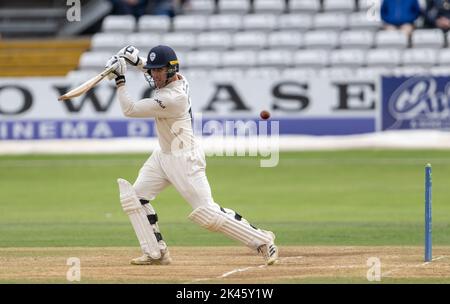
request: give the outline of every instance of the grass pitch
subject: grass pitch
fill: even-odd
[[[248,157],[208,157],[207,162],[207,173],[215,201],[225,207],[234,209],[256,226],[274,231],[277,235],[277,243],[283,246],[412,246],[419,248],[423,245],[424,231],[424,165],[429,162],[433,167],[433,246],[450,246],[450,160],[448,151],[412,151],[356,150],[349,151],[281,153],[279,166],[272,168],[259,168],[259,159]],[[120,177],[134,181],[141,166],[150,155],[135,154],[131,155],[64,155],[0,156],[0,247],[119,247],[137,247],[137,241],[130,224],[119,203],[116,179]],[[219,234],[204,230],[186,219],[192,209],[173,188],[168,188],[157,197],[153,204],[158,214],[162,233],[169,246],[235,246],[236,243]]]

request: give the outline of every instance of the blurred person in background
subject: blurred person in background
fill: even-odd
[[[175,13],[176,15],[181,14],[185,11],[186,7],[188,7],[192,4],[190,4],[190,0],[174,0],[175,4]],[[214,0],[217,1],[219,0]]]
[[[137,19],[146,13],[146,9],[148,5],[151,0],[110,0],[113,6],[112,14],[115,15],[133,15]]]
[[[450,29],[450,0],[426,0],[425,19],[425,26],[433,28],[439,28],[446,32]]]
[[[414,29],[414,22],[418,19],[421,14],[421,10],[420,5],[418,0],[383,0],[381,7],[381,17],[384,23],[384,28],[387,30],[397,30],[399,29],[409,36]]]
[[[170,17],[174,17],[176,14],[177,8],[180,4],[180,0],[149,0],[148,3],[146,10],[147,14],[156,15],[166,15]]]

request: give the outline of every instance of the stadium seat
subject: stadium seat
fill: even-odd
[[[264,32],[254,31],[248,31],[246,32],[238,32],[233,35],[232,40],[232,44],[233,48],[238,49],[260,49],[264,48],[267,44],[267,36]]]
[[[363,67],[355,69],[355,76],[359,78],[370,78],[372,79],[381,75],[390,75],[392,72],[390,68],[386,67]]]
[[[21,0],[17,1],[1,1],[0,18],[0,32],[3,38],[26,38],[48,36],[55,36],[61,28],[62,22],[66,17],[66,9],[62,6],[55,3],[53,7],[49,7],[49,3],[45,4],[45,1],[34,1]],[[105,17],[104,13],[101,17]]]
[[[329,63],[329,51],[321,49],[319,50],[299,50],[294,53],[294,60],[293,62],[295,66],[300,67],[321,68],[327,66]]]
[[[424,67],[428,68],[435,65],[437,61],[437,55],[435,49],[424,49],[418,48],[420,49],[407,49],[403,51],[402,58],[402,62],[404,66],[411,66],[409,67],[415,66]]]
[[[319,1],[311,0],[290,0],[288,3],[288,11],[291,13],[317,13],[321,8],[320,2]]]
[[[224,68],[222,69],[215,69],[211,71],[209,75],[213,79],[221,81],[226,80],[230,80],[241,79],[244,77],[245,73],[243,69],[239,68]]]
[[[197,39],[197,48],[204,50],[223,50],[227,49],[231,47],[232,37],[230,33],[226,32],[218,32],[214,31],[212,32],[205,32],[198,34]]]
[[[281,75],[280,70],[276,69],[278,68],[268,67],[261,67],[257,68],[250,68],[245,71],[245,77],[249,79],[255,79],[253,78],[259,79],[257,78],[264,79],[276,79],[280,78]]]
[[[184,75],[187,79],[189,82],[191,79],[202,78],[209,78],[210,76],[211,71],[206,69],[198,68],[200,69],[191,68],[187,68],[189,69],[181,70],[181,74]]]
[[[316,77],[317,75],[317,70],[313,68],[305,68],[301,67],[303,68],[294,68],[282,69],[280,78],[281,77],[285,79],[309,79],[312,77]]]
[[[83,38],[56,38],[46,39],[41,37],[38,39],[34,38],[30,39],[0,39],[0,77],[35,77],[58,76],[65,76],[68,72],[77,68],[81,55],[88,50],[91,44],[91,39]],[[105,56],[102,60],[103,65],[109,57]],[[2,95],[0,100],[4,100]]]
[[[331,51],[330,56],[330,62],[331,66],[338,67],[347,67],[356,68],[362,66],[365,62],[365,51],[356,49],[341,49],[339,50],[335,50]]]
[[[241,16],[234,14],[220,14],[222,15],[218,15],[210,16],[208,20],[208,29],[212,31],[224,31],[235,32],[241,29],[242,25],[242,16]]]
[[[312,28],[313,24],[313,20],[312,16],[305,14],[284,14],[278,16],[278,21],[277,28],[280,30],[295,30],[303,32],[308,30]]]
[[[181,33],[174,32],[170,33],[166,33],[166,34],[162,36],[162,43],[166,45],[169,45],[174,48],[175,51],[188,51],[196,47],[196,36],[192,33]]]
[[[115,15],[109,15],[104,18],[102,25],[102,31],[107,32],[115,32],[130,33],[134,31],[136,26],[136,20],[134,16],[130,15],[117,16]]]
[[[284,0],[254,0],[253,3],[253,9],[254,13],[265,13],[278,14],[282,14],[286,9]]]
[[[208,20],[206,16],[202,15],[178,15],[180,16],[176,16],[173,20],[173,25],[174,31],[179,32],[183,31],[194,32],[201,32],[207,29],[207,22]]]
[[[309,31],[304,34],[304,46],[307,48],[333,49],[334,48],[338,45],[338,34],[334,31]]]
[[[317,72],[318,77],[335,78],[340,78],[338,79],[349,77],[353,77],[354,75],[354,70],[350,68],[346,67],[331,67],[329,68],[325,68],[318,70],[318,74]]]
[[[186,60],[185,65],[190,68],[215,68],[221,65],[221,61],[220,52],[216,51],[194,51],[186,54]]]
[[[382,26],[382,22],[379,20],[372,19],[367,17],[367,11],[363,11],[359,12],[351,13],[348,17],[348,25],[350,29],[359,30],[368,30],[375,31],[379,30]]]
[[[297,49],[303,46],[303,38],[301,33],[297,31],[281,31],[279,32],[273,32],[268,35],[268,47],[271,49]]]
[[[450,66],[450,49],[442,49],[438,51],[437,60],[438,65],[441,66]]]
[[[355,0],[324,0],[323,5],[323,10],[326,12],[344,12],[348,13],[356,10],[355,5]]]
[[[429,69],[430,73],[437,76],[450,76],[450,67],[448,66],[434,66]]]
[[[144,84],[146,81],[142,71],[139,70],[133,67],[130,67],[127,71],[126,75],[127,79],[138,79],[139,83],[140,82],[142,81]],[[113,83],[114,82],[111,82],[111,86]],[[97,73],[98,75],[98,72]]]
[[[170,17],[161,15],[145,15],[141,17],[140,18],[138,22],[138,31],[141,32],[150,32],[165,33],[169,31],[170,31],[171,27]]]
[[[236,51],[231,51],[223,53],[222,56],[222,65],[227,68],[232,67],[240,68],[247,67],[252,67],[256,65],[256,56],[257,58],[255,51],[247,50],[234,50]]]
[[[127,44],[129,44],[137,47],[143,53],[139,55],[141,56],[145,56],[145,52],[149,51],[151,47],[161,44],[161,37],[159,34],[155,33],[135,33],[128,35],[128,40]]]
[[[257,65],[261,67],[271,67],[284,68],[288,67],[292,65],[292,52],[287,50],[263,50],[258,52],[257,57]]]
[[[447,48],[448,47],[450,47],[450,31],[446,33]]]
[[[376,33],[375,38],[375,43],[378,48],[388,48],[403,49],[407,47],[408,45],[408,39],[407,35],[403,32],[399,30],[394,31],[390,30],[385,30],[387,31],[380,31]]]
[[[413,48],[440,48],[444,47],[445,41],[443,32],[439,29],[416,29],[412,34],[411,40]]]
[[[214,1],[208,0],[189,0],[185,5],[183,9],[184,13],[189,14],[193,14],[197,15],[201,14],[205,15],[206,14],[213,14],[215,10],[215,8]]]
[[[374,43],[374,34],[372,31],[362,30],[359,31],[356,30],[352,31],[344,31],[340,33],[339,39],[339,43],[342,48],[351,48],[368,49],[372,47]]]
[[[103,51],[101,52],[87,52],[82,54],[79,61],[79,65],[78,65],[80,69],[85,70],[94,69],[100,71],[98,70],[104,69],[106,63],[109,58],[117,52],[115,51],[106,52],[108,51]]]
[[[367,51],[366,56],[366,62],[368,66],[389,67],[393,67],[398,66],[401,62],[401,51],[396,49],[372,49]]]
[[[219,1],[218,4],[218,10],[220,14],[247,14],[250,10],[250,1],[246,0],[227,0],[225,1]]]
[[[342,30],[346,28],[348,23],[347,16],[345,13],[322,13],[314,15],[313,24],[314,29],[319,30]]]
[[[393,77],[394,76],[398,76],[396,77],[403,76],[411,76],[427,74],[429,70],[427,68],[416,66],[406,66],[404,67],[397,67],[392,70]]]
[[[358,11],[364,12],[368,12],[371,9],[378,10],[380,7],[381,1],[373,0],[357,0]]]
[[[179,51],[175,50],[176,52],[177,57],[179,62],[180,68],[181,70],[184,67],[187,62],[186,55],[187,57],[187,51]]]
[[[99,73],[99,71],[94,69],[93,70],[89,70],[85,69],[87,70],[73,70],[67,73],[65,77],[67,78],[65,79],[74,82],[79,82],[81,83],[86,81],[86,80],[91,78],[95,76]]]
[[[249,15],[244,15],[242,21],[243,29],[247,31],[257,30],[266,31],[273,31],[277,26],[277,18],[272,14],[251,14]]]
[[[94,34],[91,40],[91,49],[94,51],[114,50],[117,52],[120,48],[126,44],[127,44],[125,34],[108,32],[106,33],[101,32],[99,33]]]

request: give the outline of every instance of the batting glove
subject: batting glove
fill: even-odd
[[[120,57],[122,57],[131,65],[135,66],[141,70],[144,71],[143,67],[144,67],[146,63],[146,59],[138,56],[139,52],[139,50],[135,47],[131,45],[128,45],[120,50],[116,55]]]
[[[121,76],[123,76],[126,72],[126,64],[125,59],[116,55],[113,55],[107,62],[105,66],[105,68],[110,68],[108,67],[114,66],[115,68],[108,76],[109,81],[110,80],[115,79]]]

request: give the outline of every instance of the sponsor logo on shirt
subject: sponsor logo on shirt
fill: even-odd
[[[155,100],[159,105],[161,108],[165,109],[166,107],[167,106],[163,105],[162,101],[158,99],[155,99]]]

